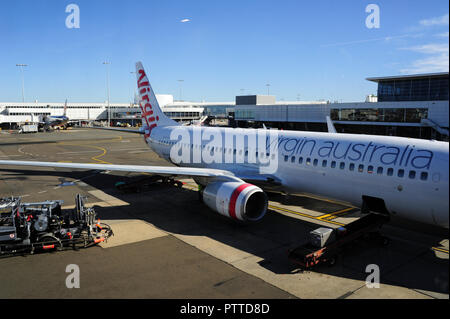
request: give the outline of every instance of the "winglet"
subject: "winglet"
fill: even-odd
[[[326,118],[328,130],[329,133],[337,133],[337,132],[330,117],[331,116],[326,116]]]

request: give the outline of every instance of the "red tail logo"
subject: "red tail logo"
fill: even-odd
[[[142,113],[142,118],[145,122],[145,123],[148,128],[148,132],[149,133],[145,132],[145,137],[148,138],[151,134],[152,129],[157,126],[157,122],[160,118],[157,116],[153,116],[154,113],[152,109],[152,105],[150,103],[148,94],[151,90],[149,82],[145,81],[141,82],[146,76],[145,72],[142,68],[137,72],[139,72],[140,76],[137,82],[138,88],[141,88],[139,92],[141,96],[141,101],[139,105]],[[142,103],[145,103],[143,107]]]

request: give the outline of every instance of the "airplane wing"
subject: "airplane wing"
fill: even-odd
[[[212,178],[219,180],[236,181],[242,182],[242,180],[228,171],[216,169],[210,169],[181,167],[159,166],[131,165],[99,164],[79,163],[40,162],[32,161],[0,160],[0,165],[32,166],[39,167],[67,168],[72,169],[79,169],[111,171],[119,171],[134,172],[147,173],[171,176],[203,177]]]

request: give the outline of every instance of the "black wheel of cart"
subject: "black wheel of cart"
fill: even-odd
[[[327,262],[328,266],[332,267],[332,266],[336,265],[337,261],[337,256],[333,256],[329,258],[328,257]]]
[[[183,183],[181,181],[177,181],[176,180],[175,185],[177,188],[182,188],[183,187]]]

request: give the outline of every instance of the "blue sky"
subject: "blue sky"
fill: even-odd
[[[70,102],[101,102],[106,100],[106,66],[101,62],[110,61],[111,102],[130,102],[135,85],[134,62],[142,61],[157,94],[173,94],[176,100],[180,95],[180,79],[184,80],[182,87],[182,100],[201,101],[233,101],[236,94],[267,94],[266,84],[270,83],[270,94],[276,95],[277,100],[337,100],[345,102],[362,101],[366,94],[376,93],[376,84],[365,80],[366,77],[430,72],[448,71],[448,2],[441,0],[420,1],[402,0],[282,1],[249,0],[205,1],[149,1],[145,0],[111,1],[98,0],[80,1],[47,0],[29,1],[0,1],[0,101],[21,101],[21,75],[16,63],[25,63],[25,99],[29,101],[62,102],[67,98]],[[67,29],[65,22],[68,15],[64,10],[71,2],[79,6],[80,12],[80,29]],[[380,28],[367,28],[365,22],[367,17],[366,6],[373,3],[380,7]]]

